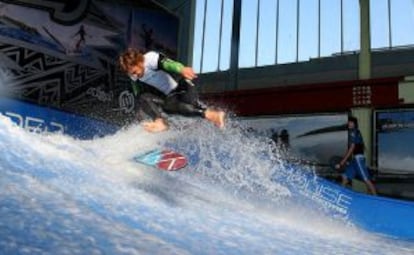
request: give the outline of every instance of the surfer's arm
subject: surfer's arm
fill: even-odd
[[[170,73],[180,74],[182,76],[186,79],[191,80],[197,77],[194,71],[191,67],[187,67],[185,66],[181,63],[177,61],[175,61],[169,58],[162,54],[159,54],[159,58],[158,65],[159,69],[163,70]]]

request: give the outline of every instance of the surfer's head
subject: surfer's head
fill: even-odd
[[[144,55],[139,51],[135,49],[129,48],[126,51],[119,56],[119,63],[121,70],[127,73],[131,78],[135,79],[140,78],[143,76],[144,72]]]

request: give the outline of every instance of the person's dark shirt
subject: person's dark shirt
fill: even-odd
[[[364,144],[362,136],[359,130],[360,129],[350,129],[348,133],[348,146],[350,146],[352,144],[356,145],[355,146],[353,153],[353,155],[364,154]]]

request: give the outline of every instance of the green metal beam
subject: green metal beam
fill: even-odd
[[[370,24],[370,5],[369,0],[360,0],[360,22],[361,20],[360,27],[360,45],[361,43],[359,58],[359,79],[371,79],[371,47]]]

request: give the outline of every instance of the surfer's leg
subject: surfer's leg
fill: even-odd
[[[192,82],[184,79],[181,79],[178,84],[177,88],[173,91],[171,93],[169,96],[175,96],[178,101],[189,104],[193,105],[198,108],[205,109],[203,110],[207,109],[207,106],[199,100],[198,92],[197,92],[196,88]]]
[[[179,114],[185,116],[190,116],[188,117],[196,116],[204,118],[208,120],[217,126],[223,129],[224,125],[225,115],[224,111],[210,109],[196,104],[192,104],[181,101],[178,96],[174,95],[167,98],[163,108],[166,112],[175,114]]]
[[[138,103],[140,110],[147,114],[152,120],[150,121],[143,121],[142,125],[143,125],[144,129],[150,132],[160,132],[164,131],[168,129],[168,125],[165,119],[165,115],[163,112],[161,107],[164,105],[164,99],[161,98],[150,93],[144,93],[140,95]]]
[[[195,116],[204,117],[204,109],[197,107],[191,104],[180,101],[176,98],[174,97],[169,97],[164,105],[163,109],[168,113],[177,114],[185,116],[191,117]]]
[[[224,128],[225,124],[225,112],[220,110],[216,110],[210,109],[208,107],[204,113],[205,118],[220,128]]]
[[[180,114],[186,116],[199,116],[208,120],[220,128],[224,128],[225,119],[225,115],[224,111],[218,110],[214,110],[208,107],[199,101],[197,92],[194,86],[190,84],[186,81],[182,80],[176,90],[174,91],[167,97],[164,109],[168,112]]]
[[[149,132],[155,133],[156,132],[162,132],[168,130],[168,126],[166,122],[163,118],[158,118],[152,121],[144,121],[142,124],[145,130]]]

